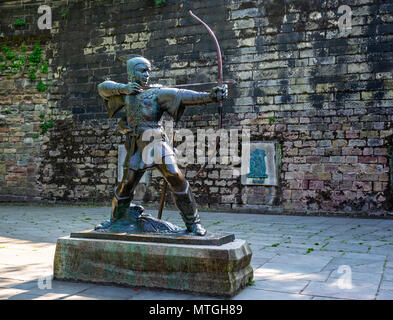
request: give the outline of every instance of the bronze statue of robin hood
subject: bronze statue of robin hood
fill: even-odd
[[[173,117],[175,121],[179,120],[186,107],[204,104],[216,101],[221,101],[227,97],[227,86],[224,84],[216,86],[209,92],[199,92],[185,89],[162,87],[147,87],[151,69],[151,63],[143,57],[135,57],[127,60],[127,71],[130,83],[124,84],[107,80],[98,85],[98,92],[105,101],[105,106],[110,118],[114,116],[120,109],[125,108],[126,116],[121,119],[119,124],[126,137],[125,145],[127,152],[124,164],[124,172],[122,181],[118,184],[113,196],[111,218],[95,228],[98,230],[107,228],[124,216],[132,201],[135,188],[146,170],[156,168],[161,174],[169,186],[178,209],[189,233],[203,237],[207,232],[201,225],[197,207],[189,183],[179,169],[175,152],[166,135],[160,120],[163,114],[166,113]],[[161,161],[150,161],[151,158],[144,156],[147,146],[151,147],[153,143],[153,152],[159,150]],[[160,137],[152,142],[142,136],[148,130],[155,137]],[[151,155],[150,149],[147,153]]]

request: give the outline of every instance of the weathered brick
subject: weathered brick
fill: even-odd
[[[360,190],[366,192],[371,191],[372,189],[372,182],[356,181],[354,181],[353,184],[353,190]]]
[[[366,141],[362,140],[352,139],[350,141],[349,139],[348,145],[349,147],[353,147],[357,146],[358,147],[362,147],[366,146]]]
[[[388,163],[388,158],[384,156],[378,156],[378,158],[377,162],[381,164],[385,164]]]
[[[334,139],[336,140],[332,140],[332,147],[346,147],[348,145],[348,141],[347,140],[339,139]]]
[[[359,156],[358,159],[359,159],[359,163],[378,163],[378,157],[372,156]]]
[[[309,189],[313,190],[317,189],[320,190],[324,190],[324,182],[322,181],[316,181],[310,180],[309,183]]]
[[[381,146],[384,145],[384,140],[382,139],[368,139],[367,144],[369,146],[373,147],[377,146]]]
[[[343,156],[358,155],[362,155],[363,153],[362,149],[358,148],[349,147],[346,147],[342,148],[342,154]]]
[[[358,156],[346,156],[345,159],[346,159],[346,163],[357,163],[358,161]]]
[[[329,162],[338,163],[346,163],[346,157],[344,156],[330,156],[329,158]]]
[[[306,158],[306,162],[309,163],[320,163],[321,161],[321,156],[309,156]]]
[[[365,156],[373,155],[374,151],[374,149],[372,148],[364,148],[363,151],[362,155],[363,154]]]

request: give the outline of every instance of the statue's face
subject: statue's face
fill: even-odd
[[[151,69],[150,65],[144,63],[140,63],[136,65],[134,69],[134,81],[143,86],[147,85],[149,78],[151,70]]]

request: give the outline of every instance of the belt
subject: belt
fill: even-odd
[[[131,144],[131,146],[129,154],[132,155],[135,153],[136,149],[136,141],[138,137],[142,134],[144,130],[142,132],[141,127],[156,128],[161,128],[161,125],[156,122],[148,121],[143,121],[138,124],[138,125],[131,127],[127,122],[125,118],[121,118],[118,123],[120,127],[122,132],[127,135],[126,136],[127,142]]]

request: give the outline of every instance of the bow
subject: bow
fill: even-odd
[[[214,42],[216,49],[217,54],[218,70],[218,76],[217,83],[218,85],[222,85],[224,83],[223,78],[223,73],[222,56],[220,47],[217,39],[214,33],[208,25],[198,17],[190,10],[189,9],[189,14],[195,19],[199,22],[205,27],[212,38]],[[222,100],[218,100],[218,128],[221,129],[222,127],[222,111],[223,107]],[[198,171],[194,177],[193,179],[195,179],[205,168],[209,161],[207,161]],[[216,154],[218,150],[219,141],[219,137],[217,134],[216,139]],[[214,153],[212,157],[215,155]]]
[[[207,30],[213,39],[214,41],[217,53],[218,71],[218,78],[216,83],[219,85],[226,83],[235,83],[231,80],[224,82],[223,78],[223,74],[222,57],[221,50],[217,39],[214,33],[208,25],[198,17],[190,10],[189,13],[192,17],[202,24]],[[162,213],[164,205],[166,192],[167,188],[167,183],[165,180],[162,191],[158,213],[158,219],[162,219]],[[219,118],[218,121],[218,126],[220,130],[222,127],[222,109],[223,107],[222,100],[219,100],[218,111]],[[207,161],[198,171],[193,178],[194,179],[204,170],[209,161]],[[216,153],[211,156],[213,157],[218,151],[219,137],[217,134],[216,139]],[[174,135],[172,138],[174,143]],[[201,85],[199,84],[193,84],[196,85]]]

